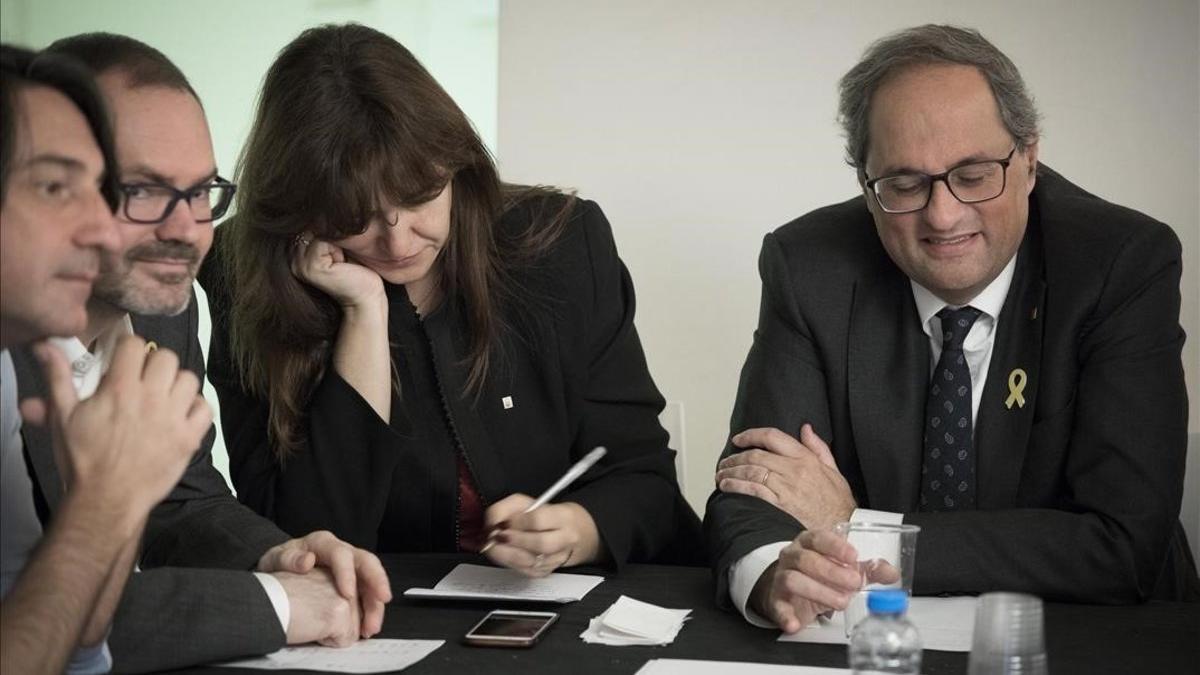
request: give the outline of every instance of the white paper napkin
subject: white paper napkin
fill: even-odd
[[[691,609],[667,609],[622,595],[601,615],[592,619],[587,629],[580,636],[585,642],[615,646],[636,645],[652,646],[671,644],[690,615]]]

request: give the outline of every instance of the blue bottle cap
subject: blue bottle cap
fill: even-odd
[[[867,603],[868,609],[871,613],[893,614],[906,612],[908,602],[908,593],[903,590],[878,590],[869,592]]]

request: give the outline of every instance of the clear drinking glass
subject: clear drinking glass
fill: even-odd
[[[834,532],[846,538],[857,550],[860,570],[863,574],[864,584],[852,599],[844,613],[846,637],[849,637],[854,627],[868,615],[866,603],[868,591],[887,588],[904,590],[911,595],[915,560],[915,549],[920,529],[917,525],[846,522],[834,525]]]
[[[981,596],[977,604],[972,646],[969,661],[969,675],[1046,675],[1048,671],[1044,635],[1043,605],[1041,599],[1032,595],[1013,593],[988,593]]]

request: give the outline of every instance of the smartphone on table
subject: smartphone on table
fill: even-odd
[[[531,647],[558,619],[558,613],[548,612],[493,610],[466,633],[465,640],[467,644],[479,646],[518,647]]]

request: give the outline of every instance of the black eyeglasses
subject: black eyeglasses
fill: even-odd
[[[158,224],[167,219],[180,201],[186,202],[196,223],[206,223],[221,217],[226,213],[236,190],[235,184],[219,177],[214,178],[181,191],[164,183],[132,183],[120,185],[123,215],[131,222],[142,224]]]
[[[895,214],[919,211],[926,207],[930,198],[933,182],[943,181],[952,195],[961,203],[978,203],[999,197],[1006,187],[1007,168],[1016,149],[1015,145],[1004,159],[980,161],[960,165],[940,174],[908,173],[889,175],[865,181],[865,186],[873,192],[879,205],[885,212]]]

